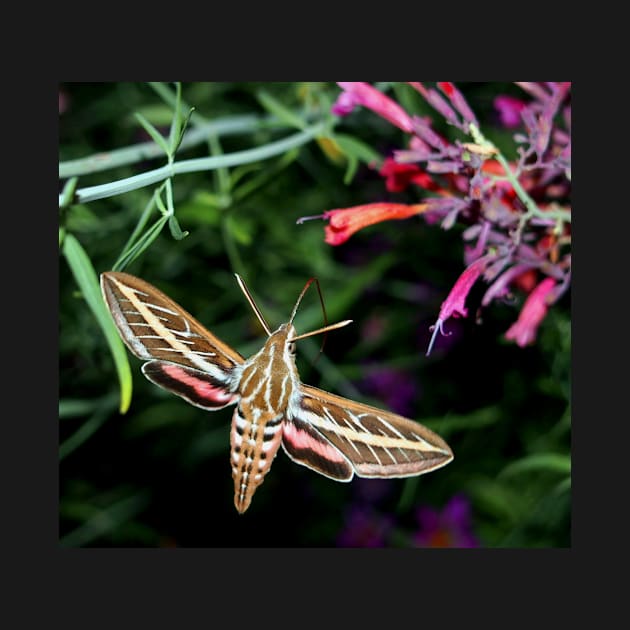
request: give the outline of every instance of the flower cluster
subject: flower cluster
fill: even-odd
[[[356,501],[349,506],[345,513],[342,527],[338,533],[336,543],[338,547],[377,547],[398,546],[444,548],[475,548],[480,546],[480,542],[474,531],[470,500],[466,495],[459,493],[451,497],[441,510],[426,504],[419,505],[415,510],[416,529],[411,531],[395,516],[382,511],[377,505],[391,486],[376,487],[380,495],[372,496],[361,490],[362,486],[360,478],[357,482],[358,488]],[[386,480],[368,480],[373,484],[377,481],[387,484]]]
[[[516,288],[528,294],[518,319],[504,336],[522,347],[535,341],[538,326],[549,309],[569,288],[571,275],[570,233],[571,127],[570,82],[517,82],[528,100],[501,95],[494,100],[498,118],[506,128],[521,130],[515,136],[518,159],[510,163],[495,146],[484,137],[477,119],[460,90],[451,82],[437,82],[437,90],[418,82],[408,82],[446,122],[459,130],[464,139],[450,141],[433,129],[431,119],[408,114],[400,105],[367,82],[337,82],[342,91],[333,107],[333,114],[347,116],[358,106],[365,107],[409,135],[407,146],[386,157],[379,171],[389,192],[400,192],[412,186],[423,193],[422,203],[410,204],[384,202],[329,210],[320,216],[327,220],[325,241],[332,245],[341,245],[359,230],[382,221],[420,215],[429,223],[439,223],[446,231],[459,222],[467,227],[463,232],[465,269],[442,304],[427,353],[431,351],[437,332],[444,333],[444,324],[449,317],[466,317],[465,299],[480,276],[489,285],[480,304],[484,307],[494,300],[505,299]]]
[[[414,536],[414,544],[418,547],[443,547],[474,548],[479,546],[479,542],[473,532],[472,527],[469,500],[462,493],[452,497],[442,510],[427,506],[422,506],[417,509],[416,516],[419,527]]]

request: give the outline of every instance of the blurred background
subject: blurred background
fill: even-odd
[[[293,462],[281,451],[244,516],[234,510],[228,439],[233,408],[208,413],[149,383],[140,372],[141,361],[128,354],[134,391],[127,412],[120,414],[120,385],[110,347],[64,253],[65,238],[73,237],[97,274],[114,267],[146,212],[138,233],[147,234],[161,212],[150,203],[160,182],[116,194],[106,185],[155,170],[167,162],[163,151],[143,151],[153,138],[136,114],[168,138],[173,117],[175,85],[142,83],[64,83],[59,86],[60,193],[71,176],[78,176],[77,190],[104,185],[104,197],[60,208],[59,311],[59,540],[63,546],[140,547],[570,547],[570,298],[568,294],[546,315],[534,344],[523,349],[502,337],[520,312],[522,296],[507,304],[494,303],[475,318],[485,287],[481,281],[468,295],[469,318],[449,320],[430,357],[424,356],[441,304],[464,268],[461,227],[445,230],[418,217],[368,226],[337,247],[325,243],[323,219],[296,224],[298,218],[377,201],[419,202],[418,191],[387,192],[369,151],[382,157],[403,146],[403,132],[363,109],[335,124],[346,140],[355,138],[357,159],[349,159],[332,142],[315,138],[257,161],[179,174],[171,180],[171,197],[177,222],[167,222],[145,239],[124,269],[161,289],[224,341],[247,357],[263,345],[265,335],[235,281],[234,272],[241,273],[272,329],[287,320],[300,290],[311,276],[319,278],[329,322],[352,318],[352,325],[328,334],[320,355],[321,336],[298,341],[297,362],[302,381],[340,395],[388,409],[425,424],[446,439],[456,455],[446,468],[415,478],[337,483]],[[182,83],[181,113],[195,107],[185,133],[199,132],[201,140],[180,145],[174,161],[225,155],[268,146],[319,122],[331,124],[330,108],[340,91],[335,83]],[[493,104],[497,95],[520,93],[509,83],[458,83],[488,137],[514,158],[513,130],[505,129]],[[299,333],[324,325],[317,291],[310,289],[294,322]],[[400,85],[385,87],[415,115],[435,115],[411,89]],[[110,151],[121,161],[100,170],[107,159],[87,159]]]

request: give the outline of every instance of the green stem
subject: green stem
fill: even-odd
[[[76,191],[74,203],[84,203],[121,194],[157,183],[169,177],[184,173],[205,171],[263,160],[282,153],[295,147],[303,145],[322,132],[325,124],[319,123],[309,127],[305,130],[278,141],[256,148],[219,156],[179,161],[138,175],[101,185],[84,188]],[[62,195],[59,195],[59,204],[63,201]]]
[[[469,126],[471,135],[476,143],[484,147],[492,148],[494,152],[494,157],[504,169],[505,177],[500,178],[510,182],[517,196],[524,205],[527,210],[520,218],[518,227],[516,231],[518,241],[520,236],[525,225],[530,218],[535,217],[549,219],[551,218],[556,220],[558,224],[571,223],[571,212],[560,208],[556,208],[552,210],[541,210],[535,202],[522,186],[507,160],[494,144],[486,139],[479,129],[472,123]]]
[[[119,149],[96,154],[80,159],[64,161],[59,163],[59,178],[63,179],[106,170],[139,162],[144,160],[163,157],[164,151],[154,142],[150,141]],[[224,136],[248,133],[266,128],[283,128],[288,126],[272,116],[264,117],[256,115],[243,115],[209,122],[188,130],[179,147],[179,150],[199,145],[207,139],[209,135]],[[192,116],[199,121],[198,113]]]

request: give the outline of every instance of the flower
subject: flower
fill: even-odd
[[[433,328],[434,331],[426,355],[430,354],[436,335],[439,330],[444,335],[443,326],[444,322],[452,316],[457,317],[467,317],[467,310],[465,306],[465,300],[475,282],[491,260],[491,256],[485,256],[478,259],[468,266],[460,276],[442,304],[437,321]]]
[[[479,542],[472,532],[469,501],[462,493],[452,497],[440,512],[429,506],[419,507],[416,513],[419,529],[413,537],[414,542],[416,547],[429,547],[474,548],[479,546]]]
[[[382,176],[386,178],[386,189],[390,192],[403,192],[411,182],[426,190],[443,192],[443,190],[429,174],[415,164],[409,164],[399,163],[389,156],[384,161],[379,173]]]
[[[393,526],[393,519],[388,516],[380,514],[366,506],[356,505],[349,508],[346,512],[345,523],[337,538],[337,547],[384,547],[386,538]]]
[[[526,106],[525,102],[513,97],[506,95],[499,95],[494,100],[493,104],[498,113],[501,124],[507,128],[515,128],[522,125],[521,112]]]
[[[340,115],[345,115],[351,112],[354,106],[360,105],[370,109],[380,116],[409,134],[413,128],[412,119],[401,106],[384,94],[366,82],[336,82],[343,91],[339,96],[332,108],[333,113]]]
[[[509,340],[514,340],[520,347],[524,347],[529,344],[535,341],[538,326],[547,314],[549,304],[555,297],[552,292],[556,284],[555,279],[547,277],[529,294],[524,304],[517,320],[508,330],[505,334],[505,338]]]
[[[363,228],[384,221],[394,219],[404,219],[423,212],[427,209],[427,204],[416,204],[412,205],[397,203],[379,202],[370,204],[356,206],[343,209],[335,209],[327,211],[322,215],[301,218],[297,220],[298,224],[314,218],[320,218],[329,219],[329,224],[325,229],[325,242],[331,245],[339,245],[347,241],[354,233]]]

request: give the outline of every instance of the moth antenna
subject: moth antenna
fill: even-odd
[[[323,298],[319,281],[316,277],[311,277],[306,283],[297,300],[290,318],[289,323],[292,324],[298,309],[300,303],[307,290],[312,283],[315,281],[318,292],[323,314],[325,326],[324,327],[310,333],[296,337],[293,340],[304,338],[304,337],[323,332],[324,334],[318,356],[323,352],[328,330],[331,330],[328,326],[328,321]]]
[[[255,314],[268,336],[272,334],[268,325],[262,313],[256,304],[251,294],[248,289],[243,280],[239,275],[240,274],[234,273],[241,290],[245,296]]]

